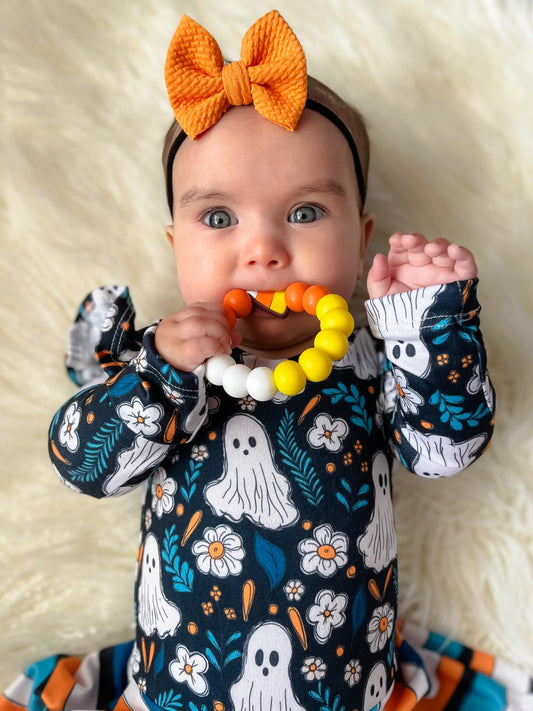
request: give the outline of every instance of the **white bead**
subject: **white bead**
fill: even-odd
[[[231,365],[224,373],[222,385],[226,393],[235,398],[240,398],[248,396],[247,379],[251,371],[248,367],[242,364]]]
[[[277,387],[275,386],[273,372],[269,367],[257,367],[252,370],[248,376],[247,383],[248,394],[254,399],[260,401],[267,401],[272,399],[277,392]]]
[[[208,381],[214,385],[221,386],[223,383],[223,377],[226,370],[235,364],[235,360],[230,355],[223,354],[210,357],[206,363],[205,376]]]

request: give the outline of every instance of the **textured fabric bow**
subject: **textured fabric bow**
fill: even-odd
[[[305,106],[307,91],[307,75],[305,55],[295,34],[277,11],[271,11],[257,21],[246,33],[242,41],[241,60],[226,64],[216,41],[203,27],[187,16],[183,16],[170,43],[165,66],[165,79],[170,103],[177,120],[187,135],[193,139],[217,123],[229,107],[252,104],[262,116],[287,129],[294,130]]]

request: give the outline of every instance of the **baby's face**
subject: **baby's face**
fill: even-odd
[[[226,292],[233,288],[260,291],[283,290],[294,281],[325,285],[331,292],[350,298],[362,267],[362,262],[372,227],[372,216],[360,217],[356,179],[352,156],[345,138],[331,122],[316,112],[305,110],[296,132],[290,132],[262,118],[252,106],[229,110],[216,126],[194,141],[186,139],[178,151],[173,168],[174,204],[174,225],[166,229],[175,254],[181,291],[186,304],[201,302],[221,303]],[[293,312],[283,321],[255,310],[247,319],[239,321],[238,327],[243,336],[243,347],[253,351],[286,356],[307,346],[318,330],[316,318]]]

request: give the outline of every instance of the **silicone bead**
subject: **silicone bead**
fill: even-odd
[[[348,336],[353,332],[354,326],[354,320],[352,315],[344,309],[333,309],[325,313],[321,321],[321,330],[332,329],[341,330],[344,334]]]
[[[320,299],[316,306],[316,315],[321,321],[326,312],[338,308],[348,310],[348,304],[342,296],[335,294],[327,294]]]
[[[338,329],[329,328],[329,329],[321,330],[316,336],[314,340],[314,346],[322,351],[326,352],[334,361],[343,358],[347,351],[349,346],[348,339],[344,332]]]
[[[309,287],[305,292],[302,299],[304,310],[311,315],[316,315],[316,308],[317,304],[321,298],[330,293],[326,287],[315,285]]]
[[[221,386],[223,383],[223,378],[224,374],[228,368],[235,365],[235,360],[230,355],[222,354],[220,355],[216,355],[208,359],[206,363],[205,375],[207,380],[214,385]]]
[[[258,401],[267,401],[272,399],[277,392],[277,388],[275,384],[273,371],[270,368],[261,366],[253,369],[250,373],[247,379],[247,383],[248,395],[252,398]]]
[[[325,379],[330,375],[332,368],[332,361],[330,356],[325,352],[316,348],[308,348],[302,352],[299,357],[298,361],[304,372],[307,379],[313,382],[319,382]]]
[[[304,310],[303,303],[303,296],[305,292],[309,287],[309,285],[303,282],[294,282],[288,286],[285,292],[285,301],[288,308],[292,311],[297,312],[301,312]]]
[[[240,364],[236,364],[231,366],[224,372],[222,385],[226,393],[231,396],[237,398],[248,396],[247,379],[251,371],[246,365]]]
[[[288,395],[295,395],[299,393],[304,389],[306,382],[306,377],[304,372],[300,365],[294,361],[286,360],[277,365],[274,371],[274,379],[277,389],[282,393]]]
[[[233,289],[227,292],[223,300],[223,305],[232,309],[239,318],[245,318],[252,312],[252,301],[250,295],[242,289]]]

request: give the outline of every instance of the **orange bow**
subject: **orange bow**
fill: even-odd
[[[307,72],[304,52],[295,34],[277,11],[271,11],[257,21],[245,34],[241,48],[241,60],[225,65],[219,46],[209,32],[187,16],[183,16],[170,43],[165,66],[165,78],[170,103],[177,120],[187,135],[193,139],[217,123],[229,107],[252,104],[263,117],[290,130],[294,130],[305,106],[307,91]]]

